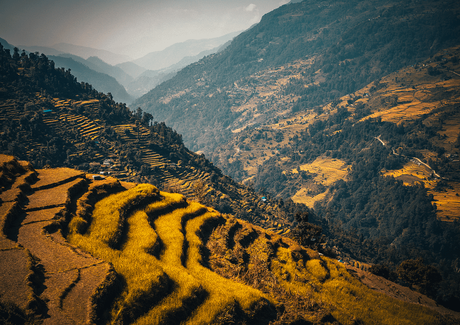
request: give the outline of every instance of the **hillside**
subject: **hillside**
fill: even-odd
[[[339,180],[347,180],[353,163],[360,159],[355,155],[347,155],[343,148],[325,148],[318,144],[315,148],[305,144],[306,136],[316,133],[331,137],[338,137],[337,132],[343,133],[344,123],[353,123],[353,127],[360,127],[362,123],[388,122],[405,128],[403,133],[410,134],[415,133],[421,143],[413,145],[414,135],[397,143],[389,131],[365,138],[366,144],[380,144],[384,147],[392,145],[394,150],[389,158],[394,160],[404,152],[412,151],[413,157],[407,156],[400,161],[406,168],[393,170],[387,165],[388,170],[382,169],[383,175],[392,175],[408,184],[424,183],[437,200],[445,191],[440,188],[443,183],[448,193],[455,192],[458,185],[457,173],[459,166],[455,158],[459,155],[458,138],[460,121],[456,109],[460,101],[458,89],[460,85],[460,47],[454,47],[441,52],[426,60],[400,70],[382,78],[353,93],[342,97],[327,105],[305,112],[299,112],[272,124],[268,124],[262,127],[241,131],[231,142],[215,151],[211,157],[225,172],[239,181],[253,181],[284,198],[291,198],[295,201],[303,203],[313,208],[315,202],[324,198],[327,190]],[[282,184],[284,191],[263,183],[261,172],[265,163],[272,166],[275,160],[286,178]],[[437,211],[438,217],[444,220],[460,218],[455,200],[451,199],[449,207]],[[316,194],[311,190],[315,183],[323,185],[322,191]],[[355,139],[348,143],[350,149],[363,139]]]
[[[55,324],[180,324],[300,324],[396,324],[458,324],[454,313],[433,306],[429,308],[390,297],[370,289],[354,276],[356,272],[333,259],[323,256],[290,240],[186,199],[182,195],[162,192],[152,185],[122,182],[112,177],[100,180],[80,171],[66,168],[36,169],[29,163],[0,154],[1,193],[0,237],[2,261],[9,261],[0,265],[0,317],[16,324],[32,323]],[[426,297],[415,294],[419,302],[427,303]]]
[[[328,237],[328,244],[341,258],[383,264],[393,271],[405,260],[420,257],[426,263],[435,265],[442,273],[443,281],[436,296],[438,301],[455,308],[460,306],[459,242],[460,238],[458,188],[458,89],[460,26],[458,1],[418,1],[400,2],[384,0],[340,2],[307,1],[283,6],[264,16],[260,23],[236,37],[226,49],[180,71],[177,76],[157,87],[134,103],[180,132],[188,148],[202,151],[228,175],[253,187],[271,200],[303,204],[315,210],[310,222],[321,226]]]
[[[460,180],[459,147],[460,123],[458,107],[460,102],[459,84],[460,60],[460,47],[455,47],[441,51],[428,59],[402,69],[380,79],[355,92],[340,98],[326,105],[306,112],[300,111],[276,123],[240,132],[233,140],[215,152],[212,158],[223,171],[238,180],[253,183],[256,189],[314,208],[317,219],[313,222],[321,225],[341,256],[395,266],[405,259],[419,256],[443,269],[443,277],[458,291],[458,280],[459,198]]]
[[[281,233],[289,233],[293,227],[295,213],[306,208],[294,204],[280,205],[277,201],[266,202],[252,189],[237,183],[225,175],[202,155],[195,154],[185,147],[179,134],[164,124],[152,121],[153,117],[139,110],[133,113],[123,104],[117,103],[108,95],[95,91],[88,83],[78,83],[70,72],[63,69],[55,69],[53,62],[43,55],[13,53],[13,57],[6,49],[1,51],[0,109],[1,134],[0,151],[32,162],[38,168],[49,167],[70,167],[117,177],[121,180],[152,183],[160,188],[182,193],[190,198],[197,198],[224,213],[232,213],[241,218]]]
[[[456,1],[415,1],[405,2],[386,0],[337,2],[331,3],[318,0],[285,5],[265,15],[259,24],[237,36],[225,50],[205,58],[185,68],[170,80],[157,87],[133,103],[183,134],[185,144],[194,151],[200,150],[209,154],[243,128],[260,126],[286,114],[315,107],[357,90],[371,82],[401,68],[423,60],[444,48],[457,45],[460,26],[458,15],[459,7]],[[189,127],[190,120],[194,120],[194,128]]]

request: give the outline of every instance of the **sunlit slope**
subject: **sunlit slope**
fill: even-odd
[[[352,323],[353,319],[360,319],[366,323],[379,318],[384,325],[394,323],[395,319],[408,324],[436,323],[436,314],[414,305],[405,304],[372,292],[346,271],[344,267],[330,259],[319,256],[317,252],[304,249],[289,240],[246,223],[220,214],[195,202],[187,202],[181,195],[159,192],[152,185],[139,185],[128,190],[110,196],[98,202],[90,219],[91,224],[86,232],[81,233],[70,226],[69,242],[112,264],[123,280],[123,287],[112,310],[112,323],[122,319],[125,323],[148,324],[197,324],[224,323],[229,317],[237,322],[266,323],[271,320],[281,321],[281,316],[275,307],[286,303],[286,296],[278,296],[273,292],[288,292],[317,302],[312,304],[313,308],[291,310],[289,317],[303,318],[312,322],[338,320],[342,323]],[[125,204],[131,200],[140,201],[150,195],[153,202],[122,216],[119,211],[128,211]],[[369,312],[369,303],[378,302],[382,308]],[[122,238],[117,239],[118,232],[124,234]],[[204,254],[208,249],[211,255]]]
[[[338,322],[342,324],[441,324],[450,322],[435,312],[420,306],[402,302],[372,291],[349,273],[343,265],[310,249],[303,248],[291,240],[230,216],[221,214],[194,201],[187,201],[182,195],[162,192],[152,185],[119,182],[116,178],[97,180],[81,172],[66,168],[34,170],[30,164],[18,162],[11,156],[1,156],[1,200],[2,222],[1,253],[6,263],[1,262],[2,305],[12,302],[42,320],[44,324],[230,324],[296,324],[300,322],[323,324]]]
[[[368,149],[374,144],[392,148],[392,155],[405,160],[404,169],[392,170],[382,170],[382,175],[393,176],[410,186],[422,182],[434,197],[437,208],[437,217],[449,222],[459,217],[459,182],[456,176],[460,168],[459,159],[460,114],[458,108],[460,104],[460,47],[454,47],[439,52],[428,59],[406,67],[373,82],[355,92],[340,98],[322,107],[294,113],[276,123],[241,132],[231,141],[217,150],[213,158],[222,169],[237,180],[257,182],[258,173],[278,167],[287,179],[280,188],[283,196],[312,207],[315,202],[327,200],[331,194],[328,189],[339,179],[346,181],[354,163],[359,163],[358,155]],[[353,136],[345,137],[347,147],[335,152],[326,147],[316,148],[315,142],[304,148],[300,147],[307,137],[321,134],[323,139],[332,138],[342,132],[346,122],[353,125],[348,132],[358,129],[365,123],[376,125],[379,121],[405,127],[405,132],[410,133],[410,140],[400,140],[400,135],[380,133],[366,135],[363,139]],[[362,150],[352,154],[343,151],[362,146]],[[400,156],[406,151],[412,151],[410,155]],[[339,114],[346,116],[340,121]],[[335,157],[346,155],[346,159]]]

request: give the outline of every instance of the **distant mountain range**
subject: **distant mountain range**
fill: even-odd
[[[64,43],[57,44],[52,47],[34,46],[16,46],[22,50],[43,53],[51,57],[59,67],[70,68],[79,81],[87,82],[100,91],[112,93],[115,100],[129,104],[135,99],[145,94],[159,84],[173,77],[175,73],[184,67],[199,60],[205,56],[219,51],[228,44],[231,39],[239,33],[235,32],[217,38],[201,40],[191,40],[173,45],[161,51],[153,52],[133,61],[128,56],[120,55],[107,51]],[[4,47],[13,51],[15,46],[10,44],[5,39],[0,39]]]
[[[150,70],[159,70],[168,68],[181,62],[178,66],[181,68],[200,59],[205,56],[216,52],[219,47],[232,39],[241,32],[235,32],[217,38],[200,40],[190,40],[172,45],[163,50],[150,53],[138,59],[132,61],[133,63]],[[182,60],[187,57],[194,58],[191,60]]]
[[[99,58],[109,64],[113,65],[127,61],[129,61],[132,59],[128,56],[113,53],[109,51],[97,49],[65,43],[60,43],[53,46],[52,48],[56,49],[62,53],[68,53],[79,56],[85,59],[95,56]]]
[[[78,81],[83,81],[90,84],[99,91],[112,94],[114,99],[119,102],[130,103],[133,101],[133,96],[129,95],[126,90],[117,80],[117,79],[106,73],[99,71],[105,71],[104,67],[110,65],[106,64],[98,64],[92,63],[96,60],[85,60],[77,56],[66,54],[59,56],[49,55],[48,58],[54,61],[57,67],[64,67],[67,69],[71,69],[72,74],[76,77]],[[116,67],[110,66],[110,71],[106,71],[113,75],[116,70]],[[118,68],[120,71],[119,78],[124,72]],[[98,59],[97,59],[98,63],[105,63]]]

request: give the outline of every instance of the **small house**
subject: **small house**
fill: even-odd
[[[106,159],[103,161],[103,165],[106,166],[110,166],[114,163],[112,159]]]

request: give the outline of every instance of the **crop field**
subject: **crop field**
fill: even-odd
[[[97,118],[85,116],[83,112],[98,112],[101,103],[99,99],[83,100],[74,100],[45,97],[38,93],[26,104],[28,111],[38,110],[45,126],[67,140],[70,146],[68,155],[71,166],[76,166],[84,162],[100,166],[105,159],[110,158],[116,159],[119,152],[114,139],[110,141],[100,135],[106,131],[106,126]],[[150,144],[152,139],[152,133],[146,126],[131,124],[115,124],[110,126],[121,139],[135,144],[136,151],[140,153],[140,162],[152,168],[154,172],[149,172],[149,176],[153,175],[159,185],[176,184],[181,187],[181,192],[189,196],[193,195],[192,186],[194,182],[208,180],[210,175],[206,173],[199,173],[190,168],[182,166],[170,167],[174,165],[169,156],[167,158],[164,153],[153,150]],[[13,100],[5,100],[0,103],[0,121],[8,124],[11,119],[19,123],[20,117],[17,108],[17,103]],[[32,136],[25,149],[29,155],[38,159],[42,156],[41,152],[49,149],[46,144],[35,142]],[[128,167],[123,170],[112,172],[121,179],[127,179],[131,180],[135,177],[139,177],[139,173]],[[149,181],[144,176],[143,181]],[[46,111],[40,107],[47,107]]]
[[[420,164],[415,161],[411,161],[404,165],[403,169],[387,171],[382,174],[385,176],[392,176],[396,179],[403,181],[405,185],[413,185],[416,183],[424,183],[425,186],[432,189],[436,186],[437,180],[431,177],[432,171],[431,169],[424,165]]]
[[[323,192],[319,194],[313,195],[309,192],[309,190],[305,188],[301,188],[291,199],[296,203],[300,203],[304,204],[310,208],[313,208],[315,203],[319,201],[321,201],[325,199],[328,193],[328,191]]]
[[[348,169],[351,166],[347,166],[345,162],[340,160],[326,157],[319,157],[310,164],[301,165],[299,168],[310,173],[315,174],[314,181],[321,184],[327,186],[331,185],[340,179],[345,179],[348,173]],[[290,172],[297,172],[297,170]]]
[[[1,228],[1,260],[10,262],[0,264],[1,302],[9,301],[44,320],[44,324],[226,324],[230,323],[265,324],[282,324],[301,320],[313,322],[337,321],[343,324],[372,324],[377,320],[382,324],[394,324],[395,318],[407,324],[441,324],[440,315],[428,308],[394,299],[371,290],[350,274],[343,265],[276,233],[282,231],[281,224],[275,222],[273,231],[268,231],[244,221],[225,215],[193,201],[188,201],[181,194],[161,192],[154,185],[121,183],[113,177],[98,181],[83,173],[70,170],[35,170],[28,163],[19,163],[12,157],[1,156],[0,160],[2,177]],[[24,181],[32,189],[24,192]],[[337,162],[329,162],[329,168],[337,166]],[[379,308],[370,308],[378,303]]]
[[[420,85],[415,88],[399,87],[395,85],[386,88],[386,93],[373,99],[369,104],[371,105],[378,100],[383,101],[396,95],[398,104],[393,107],[379,110],[363,119],[382,117],[382,121],[392,122],[397,124],[406,121],[414,120],[424,115],[429,113],[435,109],[447,105],[457,105],[460,101],[459,96],[449,100],[441,98],[435,99],[441,88],[445,92],[450,92],[460,87],[460,79],[453,79],[448,81],[443,81],[433,84]]]

